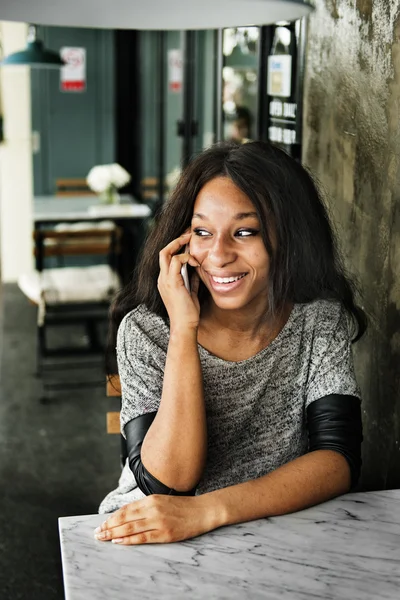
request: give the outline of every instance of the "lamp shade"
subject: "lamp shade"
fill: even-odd
[[[19,51],[9,55],[2,60],[0,64],[1,66],[14,65],[25,65],[34,68],[59,68],[65,65],[65,63],[56,52],[51,51],[44,48],[43,44],[39,39],[32,42],[28,42],[25,50]]]
[[[88,0],[35,0],[1,0],[1,20],[41,23],[45,25],[123,29],[167,30],[204,29],[271,24],[279,21],[292,21],[308,15],[313,10],[314,0],[114,0],[110,1]]]
[[[60,68],[66,64],[61,58],[58,53],[45,49],[42,41],[38,40],[36,37],[36,25],[29,25],[27,41],[27,45],[25,49],[11,54],[7,56],[0,62],[0,66],[17,66],[21,65],[29,66],[33,68]]]

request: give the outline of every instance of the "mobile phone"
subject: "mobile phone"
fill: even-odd
[[[188,292],[191,293],[190,286],[188,271],[188,264],[186,263],[182,265],[181,270],[181,275],[183,279],[184,283],[185,286]],[[188,253],[189,251],[189,245],[187,244],[184,249],[184,253]]]

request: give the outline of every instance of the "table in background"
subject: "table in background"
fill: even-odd
[[[400,490],[386,491],[348,494],[298,513],[221,528],[192,540],[173,544],[133,546],[127,547],[94,540],[93,531],[104,519],[104,515],[93,515],[59,518],[59,524],[66,600],[83,600],[182,599],[195,600],[200,599],[255,600],[259,599],[310,600],[400,600]]]
[[[110,205],[100,204],[97,196],[40,196],[34,198],[33,220],[35,229],[64,222],[72,223],[81,221],[94,222],[105,220],[112,220],[123,229],[121,256],[118,269],[124,284],[128,280],[133,269],[146,232],[146,224],[152,212],[148,205],[139,203],[132,197],[128,195],[122,195],[120,204]]]
[[[150,216],[151,210],[147,204],[138,203],[132,196],[126,195],[121,195],[121,202],[118,204],[101,204],[96,196],[85,195],[87,196],[38,196],[34,198],[34,207],[33,216],[35,224],[65,221],[93,221],[101,219],[121,219],[144,218]]]

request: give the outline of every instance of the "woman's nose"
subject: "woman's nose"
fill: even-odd
[[[234,261],[236,257],[236,255],[232,247],[232,245],[229,241],[222,237],[215,237],[212,244],[211,248],[209,249],[208,256],[209,261],[216,267],[222,268],[221,267]]]

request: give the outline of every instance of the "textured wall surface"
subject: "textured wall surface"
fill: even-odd
[[[364,466],[361,484],[366,489],[400,488],[400,88],[400,0],[317,0],[317,10],[310,20],[305,89],[304,142],[304,161],[318,177],[327,196],[338,231],[343,253],[349,270],[357,275],[363,292],[363,304],[370,318],[369,332],[353,347],[357,374],[363,395],[364,444],[363,453]]]

